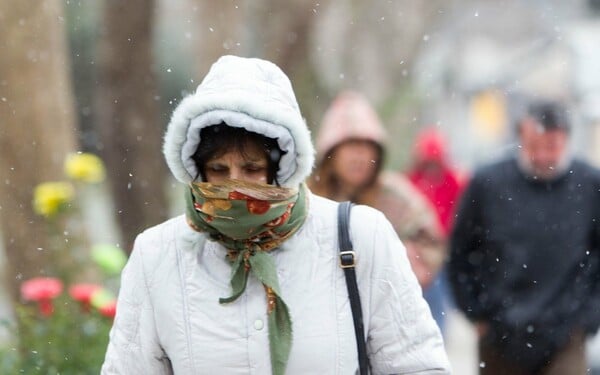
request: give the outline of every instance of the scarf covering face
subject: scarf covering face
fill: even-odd
[[[222,304],[235,301],[245,290],[249,273],[253,273],[263,285],[266,291],[269,336],[272,370],[275,375],[284,374],[292,343],[292,325],[288,308],[281,296],[275,264],[268,252],[275,249],[294,234],[303,224],[307,214],[307,187],[303,184],[297,189],[285,188],[236,180],[228,180],[218,183],[190,183],[190,189],[186,194],[186,210],[188,223],[194,230],[205,233],[228,249],[227,256],[232,265],[231,283],[232,296],[218,300]]]

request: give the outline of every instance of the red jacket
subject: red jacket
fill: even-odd
[[[450,167],[447,156],[445,141],[443,137],[436,129],[431,128],[422,132],[417,138],[414,149],[414,160],[413,167],[408,171],[407,175],[409,179],[430,201],[436,210],[439,221],[445,234],[448,235],[452,226],[455,207],[459,199],[465,184],[464,178],[454,169]]]

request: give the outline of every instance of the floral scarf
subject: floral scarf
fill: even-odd
[[[291,347],[292,337],[292,325],[287,305],[282,301],[274,260],[266,253],[277,248],[301,227],[307,215],[307,189],[304,184],[298,189],[283,188],[270,185],[233,180],[227,180],[217,184],[203,182],[191,184],[186,196],[187,222],[194,230],[205,233],[228,249],[227,256],[232,265],[232,274],[231,278],[232,296],[218,300],[222,304],[235,301],[245,290],[249,273],[253,273],[262,283],[266,292],[270,349],[273,374],[277,375],[284,374]]]

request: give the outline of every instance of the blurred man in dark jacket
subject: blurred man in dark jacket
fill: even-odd
[[[531,105],[518,127],[520,145],[516,155],[481,169],[475,173],[462,198],[451,239],[449,274],[458,306],[476,326],[479,336],[480,365],[482,374],[585,374],[585,336],[596,332],[600,321],[600,172],[584,162],[571,157],[568,146],[570,126],[564,109],[556,103],[539,102]]]

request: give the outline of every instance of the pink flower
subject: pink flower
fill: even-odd
[[[115,317],[116,313],[116,300],[114,300],[109,302],[102,306],[98,309],[101,314],[112,319]]]
[[[89,311],[92,295],[97,291],[103,287],[95,284],[84,283],[72,285],[69,289],[69,293],[73,300],[80,302],[84,310],[85,311]]]
[[[26,301],[32,301],[38,303],[41,314],[45,316],[51,315],[53,311],[53,307],[52,300],[62,293],[63,285],[61,281],[55,278],[47,277],[39,277],[37,278],[33,278],[24,282],[21,286],[21,296]]]
[[[116,299],[111,291],[104,288],[100,288],[93,293],[90,300],[91,305],[94,307],[103,315],[110,318],[114,318],[116,311]]]

